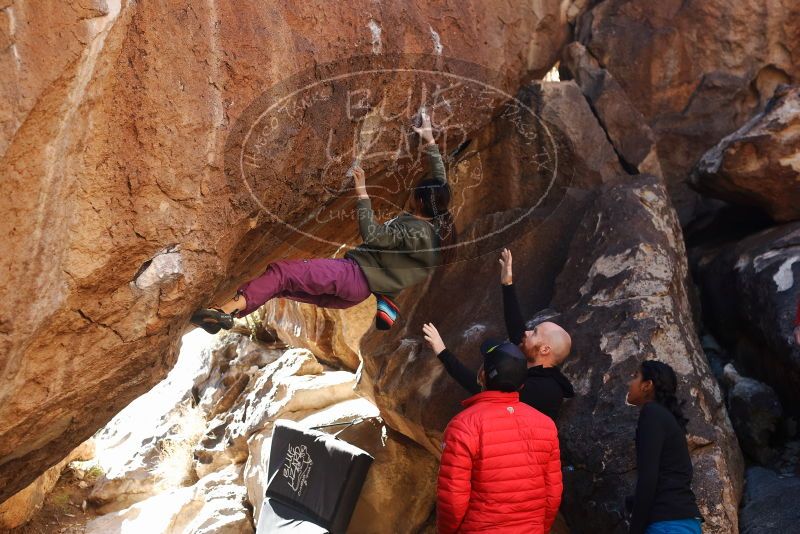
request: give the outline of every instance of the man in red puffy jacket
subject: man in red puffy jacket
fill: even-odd
[[[561,501],[562,479],[557,431],[552,419],[520,401],[518,391],[528,374],[525,358],[517,346],[508,342],[487,341],[480,347],[485,360],[478,375],[483,391],[463,401],[465,409],[451,420],[445,431],[437,491],[437,525],[440,533],[485,533],[490,532],[544,534],[550,531]]]

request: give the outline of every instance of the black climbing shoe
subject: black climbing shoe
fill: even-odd
[[[195,312],[191,318],[191,323],[202,328],[207,332],[214,335],[222,329],[231,329],[234,324],[234,316],[219,309],[201,309]]]

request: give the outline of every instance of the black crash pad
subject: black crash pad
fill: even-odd
[[[329,434],[305,428],[289,420],[279,420],[275,422],[272,439],[268,472],[269,481],[257,525],[257,534],[278,533],[345,533],[373,458],[367,452]]]

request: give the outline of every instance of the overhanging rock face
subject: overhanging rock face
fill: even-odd
[[[573,354],[563,368],[575,385],[579,397],[567,402],[559,424],[565,470],[565,501],[562,511],[572,527],[610,532],[623,527],[623,502],[634,490],[636,410],[625,405],[626,384],[643,359],[654,358],[672,364],[680,378],[680,392],[690,418],[689,437],[696,472],[695,487],[710,532],[721,533],[736,531],[738,503],[742,492],[742,458],[717,385],[710,372],[698,342],[687,294],[687,264],[680,228],[666,190],[657,178],[625,176],[613,156],[605,160],[598,155],[613,152],[575,83],[544,84],[531,96],[561,142],[560,160],[571,162],[558,178],[564,192],[554,206],[547,206],[530,219],[516,240],[504,243],[514,251],[515,282],[528,318],[547,306],[561,313],[555,318],[573,335]],[[404,321],[388,334],[370,331],[362,342],[365,375],[360,386],[375,399],[388,423],[437,454],[446,422],[460,409],[459,401],[468,396],[447,374],[421,338],[422,323],[435,322],[449,348],[477,371],[479,364],[478,345],[488,335],[504,335],[496,252],[475,261],[449,264],[436,273],[421,290],[409,290],[399,299]],[[463,230],[467,237],[503,222],[502,213],[472,220]],[[513,142],[496,149],[510,151]]]
[[[608,72],[628,98],[626,106],[595,107],[604,131],[575,82],[525,84],[551,67],[569,33],[565,20],[581,10],[555,2],[473,1],[444,6],[421,2],[357,6],[282,6],[248,1],[187,6],[178,2],[65,4],[43,15],[0,1],[0,62],[13,77],[0,81],[0,117],[1,229],[9,238],[0,257],[0,370],[0,501],[19,490],[165,375],[192,310],[223,299],[276,258],[338,255],[358,241],[346,171],[356,157],[363,162],[381,218],[394,214],[407,198],[407,187],[425,172],[407,120],[422,103],[431,107],[453,190],[462,249],[427,282],[405,292],[399,300],[403,319],[389,334],[370,331],[362,341],[362,391],[376,400],[388,425],[437,454],[442,430],[465,396],[421,343],[421,323],[435,321],[452,349],[477,369],[477,347],[484,336],[503,333],[496,251],[502,245],[514,249],[516,282],[527,316],[551,305],[574,336],[574,355],[564,367],[580,394],[566,406],[560,425],[567,472],[565,512],[574,526],[610,531],[621,528],[621,498],[632,490],[634,412],[624,405],[625,381],[644,357],[660,358],[677,368],[691,421],[689,432],[697,474],[696,488],[711,533],[735,532],[742,461],[718,391],[699,351],[686,295],[686,267],[681,235],[664,187],[652,179],[628,176],[619,156],[641,171],[660,163],[670,184],[689,167],[688,142],[701,135],[711,145],[757,105],[739,94],[752,79],[765,96],[783,71],[736,66],[736,77],[715,73],[696,89],[693,72],[672,69],[694,58],[661,66],[651,58],[694,25],[686,12],[672,18],[667,6],[648,15],[629,2],[618,18],[609,14],[618,2],[601,2],[581,24],[587,49]],[[650,35],[647,48],[628,47],[616,25],[650,18],[679,29]],[[334,318],[305,317],[319,328],[316,350],[325,352],[350,334],[333,329]],[[651,134],[660,152],[656,163],[650,136],[632,152],[611,125],[625,124]],[[649,61],[628,62],[660,73],[654,88],[634,82],[654,77],[620,68],[626,46]],[[353,368],[358,356],[353,343],[345,343],[346,358],[323,359]],[[692,127],[722,106],[726,111],[705,129]],[[639,110],[623,120],[610,116],[628,107]],[[691,99],[690,114],[679,114]]]
[[[353,221],[316,217],[321,206],[329,213],[353,208],[340,188],[355,144],[367,150],[378,109],[401,116],[402,103],[433,103],[431,90],[390,68],[411,67],[441,74],[456,71],[449,58],[492,72],[492,88],[513,93],[528,76],[541,76],[555,61],[568,32],[559,1],[536,3],[498,0],[441,5],[427,2],[327,6],[324,15],[317,5],[291,6],[251,1],[228,3],[64,2],[46,11],[24,10],[18,3],[0,2],[0,63],[5,74],[0,82],[0,160],[3,248],[0,263],[3,279],[0,300],[0,500],[14,494],[163,377],[176,358],[176,344],[193,309],[230,295],[233,288],[276,258],[331,254],[357,237]],[[284,117],[274,129],[264,97],[296,74],[295,80],[315,80],[320,90],[281,108]],[[489,122],[493,104],[453,100],[452,114],[461,118],[460,133],[466,135]],[[375,63],[385,68],[382,75],[324,81],[342,68],[366,69]],[[389,165],[376,159],[365,163],[371,183],[385,186],[392,177]],[[404,168],[408,176],[419,170],[411,162]],[[353,93],[368,90],[354,107]],[[302,239],[289,225],[314,236]],[[237,146],[246,158],[230,156]]]

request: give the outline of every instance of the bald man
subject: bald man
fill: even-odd
[[[564,399],[574,397],[574,390],[570,382],[557,367],[568,357],[571,349],[571,338],[563,328],[552,322],[543,322],[528,331],[518,303],[512,275],[512,257],[509,249],[503,249],[500,260],[505,322],[510,341],[518,345],[527,359],[528,373],[524,386],[520,393],[520,400],[538,410],[556,421]],[[477,373],[468,369],[446,348],[433,324],[428,324],[423,327],[424,336],[451,376],[472,394],[478,393],[481,389],[477,383]]]

